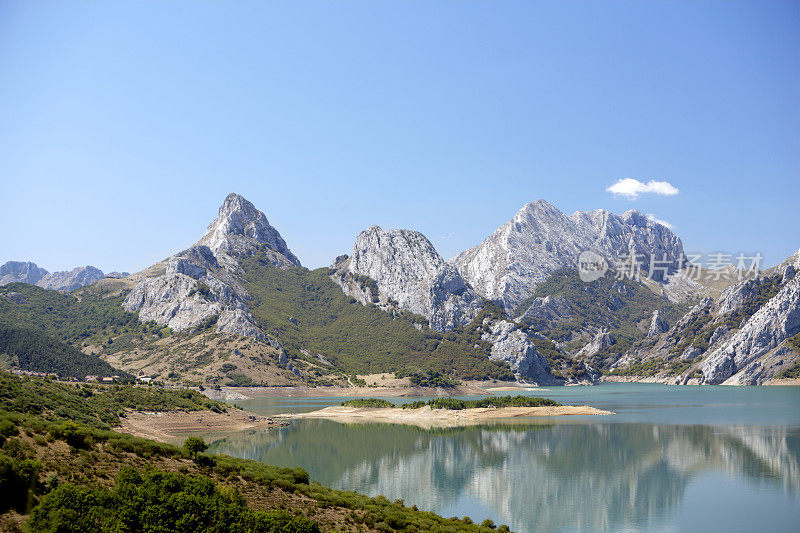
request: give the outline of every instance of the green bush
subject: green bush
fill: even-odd
[[[29,525],[32,530],[45,532],[124,531],[170,531],[193,532],[248,531],[280,531],[307,533],[320,531],[317,524],[303,517],[279,510],[265,511],[253,511],[247,507],[243,497],[232,487],[219,488],[209,477],[185,475],[154,470],[141,472],[125,467],[120,471],[113,489],[91,486],[79,486],[63,484],[44,496],[32,512]]]
[[[383,399],[369,398],[364,399],[352,399],[341,403],[342,406],[360,408],[387,408],[396,407],[395,404]]]

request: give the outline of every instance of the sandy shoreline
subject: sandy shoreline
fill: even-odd
[[[121,427],[115,428],[117,431],[162,442],[175,442],[193,434],[197,435],[236,432],[254,428],[268,428],[277,427],[288,424],[272,418],[265,417],[244,411],[230,409],[225,413],[217,413],[209,410],[184,412],[149,412],[129,411],[123,420]]]
[[[301,398],[306,397],[419,397],[442,396],[478,396],[491,394],[487,388],[471,383],[464,383],[454,388],[400,387],[296,387],[223,387],[218,391],[207,389],[202,393],[212,399],[232,401],[268,397],[282,398],[291,397]],[[520,387],[503,387],[504,390],[518,390],[522,392],[528,388]]]
[[[291,413],[276,415],[275,419],[303,419],[312,418],[327,419],[347,423],[359,423],[374,422],[413,425],[425,428],[440,427],[454,427],[478,424],[497,419],[527,417],[546,417],[576,415],[610,415],[615,413],[585,406],[512,407],[496,408],[477,408],[458,410],[432,409],[429,405],[418,409],[384,408],[357,408],[341,406],[334,406],[307,413]]]

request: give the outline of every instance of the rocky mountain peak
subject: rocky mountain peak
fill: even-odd
[[[270,225],[265,215],[241,195],[230,193],[219,208],[217,218],[211,223],[203,236],[195,245],[169,258],[156,270],[162,272],[154,276],[140,276],[136,285],[126,298],[122,306],[130,312],[138,312],[141,321],[151,320],[179,331],[195,328],[214,321],[218,332],[231,333],[263,339],[265,335],[256,325],[248,310],[247,302],[250,297],[241,284],[241,267],[238,260],[240,255],[258,251],[263,253],[271,263],[280,268],[300,266],[300,262],[291,252],[278,231]]]
[[[630,255],[637,256],[645,273],[649,267],[650,258],[665,259],[662,264],[673,272],[684,258],[683,246],[679,238],[667,228],[650,220],[641,212],[634,210],[618,215],[605,210],[579,211],[568,217],[543,199],[524,205],[509,222],[503,225],[479,245],[460,254],[452,260],[463,276],[481,296],[500,302],[508,309],[512,309],[531,294],[552,272],[566,268],[576,268],[580,252],[591,250],[600,254],[610,261]],[[667,278],[660,272],[655,272],[655,278]]]
[[[99,269],[89,265],[75,268],[69,271],[54,272],[46,275],[35,284],[46,289],[65,291],[70,291],[97,282],[105,277],[104,273]]]
[[[476,315],[480,308],[480,300],[465,281],[455,267],[445,262],[428,239],[420,232],[404,229],[384,230],[378,226],[371,226],[357,235],[350,257],[339,257],[334,267],[349,274],[352,279],[365,276],[375,281],[378,290],[384,297],[396,301],[400,308],[423,316],[428,319],[431,328],[441,331],[450,330],[467,323]],[[335,279],[349,295],[353,291],[349,280],[340,276]]]
[[[40,268],[34,263],[30,262],[13,261],[9,261],[0,266],[0,285],[3,285],[14,282],[19,282],[35,284],[48,274],[47,270]]]
[[[269,224],[267,217],[250,202],[241,195],[231,193],[225,199],[219,209],[217,218],[211,223],[197,245],[207,246],[215,256],[237,254],[250,251],[259,245],[265,245],[273,251],[285,257],[288,262],[295,266],[300,266],[300,262],[289,249],[279,232]]]

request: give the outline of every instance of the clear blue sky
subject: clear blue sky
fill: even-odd
[[[351,248],[356,233],[372,224],[421,230],[446,258],[481,241],[526,203],[542,197],[565,212],[603,208],[620,213],[633,207],[674,224],[688,251],[762,252],[771,266],[800,248],[800,1],[577,2],[443,1],[255,2],[153,0],[140,2],[0,1],[0,260],[31,260],[52,271],[91,263],[103,269],[136,271],[197,241],[228,192],[242,193],[264,211],[306,267],[320,267]],[[667,181],[681,192],[670,196],[643,193],[634,201],[605,191],[620,178]]]

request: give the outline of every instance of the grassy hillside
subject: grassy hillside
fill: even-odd
[[[313,482],[302,468],[281,468],[254,461],[198,454],[204,446],[180,448],[103,429],[98,419],[72,421],[71,413],[60,414],[52,410],[54,400],[64,401],[85,415],[94,410],[83,386],[67,386],[36,378],[19,378],[0,372],[0,389],[5,395],[0,412],[0,530],[5,531],[156,531],[209,532],[213,531],[294,532],[333,531],[407,531],[474,532],[509,531],[489,523],[478,525],[467,519],[446,519],[382,497],[371,498],[352,492],[334,490]],[[112,411],[133,403],[166,409],[198,407],[193,397],[183,397],[183,393],[131,387],[115,389],[125,392],[110,404]],[[104,395],[104,387],[93,387],[93,394]],[[17,402],[5,401],[13,395]],[[132,401],[130,394],[140,395]]]
[[[132,377],[126,373],[114,368],[106,362],[95,356],[86,354],[74,347],[56,339],[39,330],[15,326],[0,325],[0,366],[15,367],[30,371],[56,373],[62,378],[71,377],[82,379],[88,375],[109,376],[118,375],[124,379]]]
[[[423,318],[407,313],[388,313],[372,305],[364,306],[348,296],[330,279],[331,271],[325,267],[312,271],[302,268],[283,270],[273,267],[265,255],[256,254],[239,260],[246,280],[245,287],[254,298],[249,304],[251,312],[266,332],[278,338],[292,356],[300,356],[302,350],[322,355],[340,370],[351,373],[397,372],[401,374],[423,371],[451,372],[463,379],[486,379],[491,378],[511,380],[513,376],[506,364],[489,361],[486,343],[481,343],[479,334],[475,329],[442,334],[428,329]]]
[[[627,350],[637,341],[646,337],[646,328],[654,310],[659,310],[661,318],[672,324],[686,312],[686,305],[673,303],[664,297],[657,296],[641,284],[628,280],[615,280],[610,275],[588,283],[581,281],[576,270],[563,270],[554,273],[525,301],[514,312],[514,316],[522,316],[536,298],[553,297],[562,297],[569,303],[570,311],[567,316],[549,321],[523,316],[522,321],[549,338],[566,344],[567,349],[574,352],[590,340],[592,331],[606,329],[616,338],[617,344],[610,348],[617,354]]]

